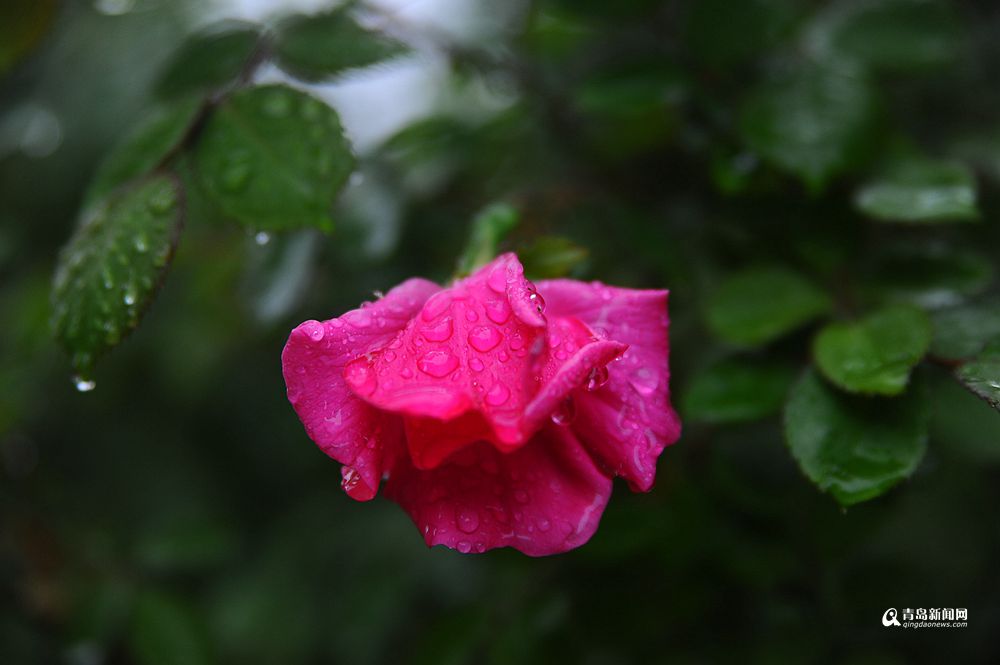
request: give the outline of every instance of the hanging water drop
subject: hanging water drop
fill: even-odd
[[[588,377],[586,384],[586,390],[592,392],[599,389],[608,383],[609,379],[609,371],[606,366],[599,366],[592,369]]]
[[[270,241],[271,237],[269,233],[262,231],[255,233],[254,239],[257,245],[262,246],[267,245]]]
[[[575,417],[575,404],[571,395],[564,399],[556,410],[551,414],[551,419],[554,424],[561,426],[566,426],[570,424]]]
[[[72,378],[73,383],[77,391],[82,392],[90,392],[96,388],[96,382],[92,380],[88,380],[78,375]]]

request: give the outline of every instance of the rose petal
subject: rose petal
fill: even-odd
[[[609,364],[609,379],[606,385],[591,392],[578,391],[573,430],[606,469],[626,479],[633,490],[649,491],[654,482],[656,461],[664,447],[676,441],[680,434],[680,422],[671,405],[669,389],[667,291],[616,288],[597,283],[589,284],[571,280],[549,280],[537,284],[547,303],[547,313],[551,316],[576,317],[602,337],[629,345],[620,361]]]
[[[523,276],[523,270],[515,255],[507,254],[428,300],[419,314],[387,349],[358,358],[346,367],[345,378],[357,395],[377,408],[405,416],[407,442],[413,463],[420,469],[432,469],[460,447],[485,438],[503,451],[511,451],[525,444],[573,389],[583,384],[591,370],[619,356],[627,347],[615,341],[597,341],[589,328],[573,318],[547,320],[541,312],[534,288]]]
[[[358,398],[348,389],[344,379],[345,366],[358,356],[386,346],[417,313],[430,296],[441,288],[427,280],[411,279],[393,289],[384,297],[366,307],[348,312],[340,317],[323,322],[306,321],[293,330],[282,353],[282,366],[288,397],[311,439],[328,455],[346,465],[344,472],[344,488],[354,499],[367,500],[375,496],[382,473],[384,450],[402,443],[402,424],[398,418],[379,412]]]
[[[429,545],[442,544],[466,553],[508,546],[532,556],[542,556],[566,551],[584,544],[595,531],[611,492],[611,480],[605,476],[569,429],[548,425],[524,446],[506,455],[484,441],[467,447],[433,470],[421,470],[414,467],[402,456],[398,459],[385,485],[385,493],[408,512]]]

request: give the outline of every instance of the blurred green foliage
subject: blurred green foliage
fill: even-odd
[[[468,30],[357,2],[308,14],[211,15],[207,3],[140,0],[6,4],[0,14],[0,536],[0,663],[574,663],[997,662],[1000,590],[994,582],[1000,539],[994,516],[1000,458],[1000,302],[996,280],[1000,174],[1000,8],[988,0],[627,0],[535,0],[508,4],[468,1]],[[532,278],[573,277],[632,287],[670,288],[672,390],[686,426],[682,440],[662,455],[656,490],[640,496],[618,487],[594,539],[576,552],[541,560],[499,550],[475,557],[426,548],[404,514],[384,500],[358,505],[339,492],[339,469],[310,443],[285,399],[278,357],[287,332],[303,319],[332,317],[415,274],[443,281],[506,249],[519,251]],[[968,607],[967,629],[914,631],[882,628],[887,607]],[[368,96],[357,86],[408,67],[433,74]],[[112,347],[80,394],[69,378]],[[364,139],[364,122],[384,121],[403,108],[414,112]],[[176,191],[176,206],[164,206],[161,187]]]

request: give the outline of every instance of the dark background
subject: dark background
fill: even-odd
[[[302,320],[331,318],[411,275],[448,280],[475,212],[499,197],[517,202],[523,221],[502,247],[529,251],[541,236],[560,236],[590,252],[571,274],[620,286],[671,288],[673,393],[681,408],[686,386],[708,362],[730,352],[704,329],[704,300],[725,273],[750,264],[791,263],[835,293],[847,282],[860,293],[919,292],[929,308],[993,294],[1000,151],[998,112],[1000,16],[993,2],[911,2],[862,28],[853,53],[879,61],[867,133],[841,169],[818,184],[762,159],[740,138],[739,109],[771,76],[819,56],[808,36],[826,16],[858,3],[561,1],[469,10],[486,25],[450,36],[461,48],[422,43],[411,61],[431,67],[433,81],[359,100],[344,121],[412,105],[424,110],[358,145],[363,182],[353,184],[338,202],[332,235],[304,230],[257,243],[252,229],[189,222],[166,284],[138,331],[98,367],[94,391],[79,394],[49,328],[49,288],[58,250],[70,235],[87,180],[124,128],[154,103],[157,73],[206,10],[199,5],[139,0],[135,3],[35,3],[38,14],[0,79],[0,662],[7,663],[585,663],[822,663],[997,662],[1000,418],[933,363],[919,369],[931,386],[933,413],[928,453],[914,476],[883,496],[845,510],[807,481],[786,449],[777,412],[743,423],[710,425],[686,416],[682,439],[663,453],[654,491],[636,496],[621,482],[591,543],[567,554],[536,560],[505,550],[472,557],[426,546],[404,513],[384,498],[358,505],[339,491],[340,469],[308,440],[285,397],[278,356],[289,330]],[[880,160],[902,146],[944,156],[972,155],[979,190],[980,224],[900,229],[871,222],[852,207],[852,193]],[[888,607],[968,607],[968,628],[916,630],[884,629],[879,619]],[[885,257],[903,246],[974,267],[927,285],[925,266],[884,276]],[[806,365],[810,335],[804,330],[760,351]],[[949,21],[921,22],[928,4]],[[386,63],[351,79],[386,76]],[[349,85],[333,103],[352,103]]]

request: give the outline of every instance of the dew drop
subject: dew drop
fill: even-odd
[[[550,531],[551,525],[549,520],[545,518],[541,518],[537,523],[538,530],[544,532]]]
[[[564,399],[556,410],[551,414],[551,421],[555,424],[561,426],[566,426],[570,424],[575,417],[575,404],[571,395]]]
[[[510,391],[502,382],[496,381],[487,393],[485,399],[486,403],[492,406],[499,406],[507,402],[510,396]]]
[[[545,309],[545,301],[543,297],[538,293],[536,291],[532,291],[529,296],[529,300],[535,308],[539,314],[543,313]]]
[[[477,321],[479,317],[477,313],[474,309],[468,308],[465,311],[465,319],[471,323]]]
[[[495,300],[486,302],[485,307],[487,317],[496,324],[504,324],[511,316],[511,310],[507,302],[503,300]]]
[[[524,347],[524,340],[519,334],[515,334],[510,338],[509,345],[512,350],[517,351]]]
[[[369,361],[366,357],[362,356],[353,360],[346,365],[344,371],[344,377],[349,386],[356,392],[361,395],[369,395],[373,393],[377,386],[377,380],[373,369]]]
[[[136,294],[132,290],[127,290],[123,296],[123,303],[127,306],[133,306],[136,302]]]
[[[444,291],[431,296],[425,304],[421,312],[421,318],[425,321],[429,322],[434,320],[448,309],[451,303],[451,295]]]
[[[449,351],[430,351],[420,358],[417,364],[418,368],[423,372],[431,376],[438,378],[443,378],[453,371],[458,367],[458,361]]]
[[[488,286],[494,291],[498,293],[505,293],[507,284],[507,264],[505,263],[495,267],[488,277],[487,282]]]
[[[264,231],[260,231],[255,234],[254,239],[257,245],[262,246],[266,245],[270,242],[271,238],[270,234]]]
[[[474,371],[479,372],[483,371],[485,366],[483,362],[477,357],[470,358],[469,364],[470,368]]]
[[[609,371],[606,366],[599,366],[594,368],[593,368],[588,376],[586,384],[586,390],[592,392],[599,389],[608,383],[609,379]]]
[[[466,554],[470,552],[472,548],[472,544],[467,541],[459,541],[456,546],[457,550],[461,553]]]
[[[481,352],[488,352],[497,346],[502,340],[502,335],[495,327],[489,326],[476,326],[468,333],[468,341],[472,347]]]
[[[465,533],[473,533],[478,529],[480,522],[480,518],[478,512],[472,509],[461,509],[456,516],[456,522],[459,529]]]
[[[648,396],[652,394],[658,386],[659,382],[658,376],[654,371],[647,367],[640,367],[630,375],[629,381],[633,388],[642,396]]]
[[[309,321],[301,325],[302,329],[313,342],[318,342],[322,341],[325,335],[325,329],[322,323],[315,321]]]
[[[96,382],[92,380],[88,380],[78,375],[72,378],[73,384],[77,391],[82,392],[90,392],[96,388]]]
[[[361,479],[361,477],[357,470],[350,466],[345,465],[341,469],[342,480],[341,481],[341,487],[347,492],[349,492],[357,486]]]
[[[141,235],[136,237],[133,244],[136,250],[140,253],[144,253],[148,250],[148,246],[146,238]]]
[[[425,339],[432,342],[443,342],[449,339],[453,333],[453,324],[451,318],[446,318],[437,324],[426,328],[421,331]]]

